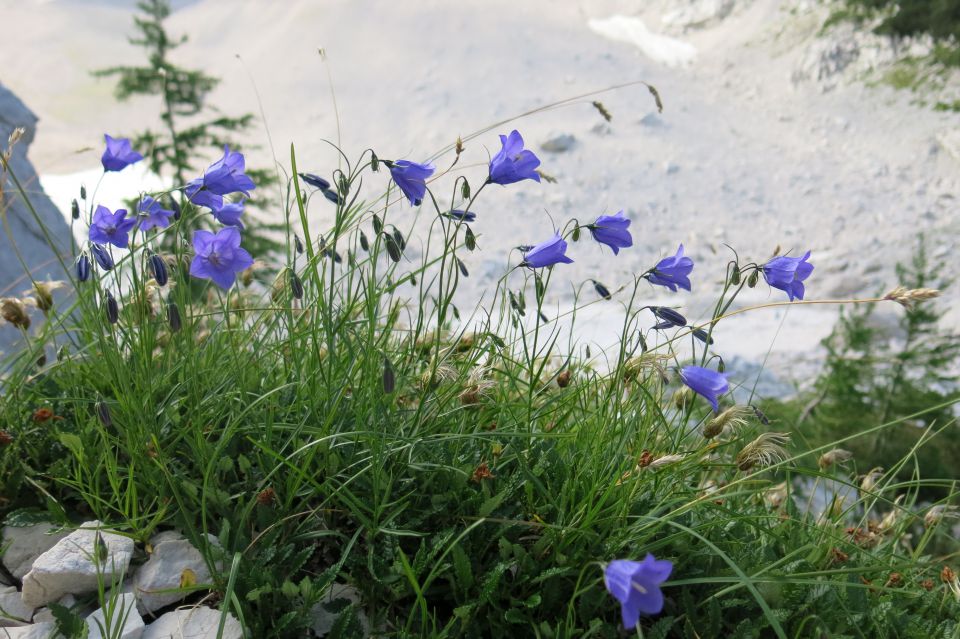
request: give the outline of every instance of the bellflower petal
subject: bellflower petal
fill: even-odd
[[[171,220],[174,216],[174,210],[163,209],[160,202],[149,196],[145,196],[141,201],[138,208],[142,215],[139,218],[140,230],[144,231],[156,228],[166,228],[171,224]]]
[[[590,231],[595,241],[610,247],[616,255],[620,249],[633,246],[632,236],[628,230],[631,222],[621,210],[615,215],[602,215],[592,224],[587,227]]]
[[[426,192],[426,179],[433,175],[435,168],[427,163],[422,164],[406,160],[400,160],[389,163],[389,170],[394,181],[413,206],[419,206]]]
[[[679,374],[684,384],[709,401],[715,413],[719,411],[719,404],[718,397],[726,393],[729,389],[729,384],[725,375],[709,369],[697,366],[685,366]]]
[[[566,241],[561,238],[557,233],[553,238],[535,246],[524,253],[522,265],[531,268],[541,268],[554,265],[560,263],[571,263],[574,261],[565,255],[568,246]]]
[[[215,234],[204,230],[195,231],[193,241],[195,255],[191,263],[190,272],[192,276],[211,280],[222,288],[229,289],[235,282],[236,274],[252,266],[253,260],[250,254],[240,246],[241,238],[239,230],[233,227],[226,227]]]
[[[131,143],[129,139],[125,138],[114,138],[107,134],[104,134],[106,147],[102,155],[101,160],[104,171],[111,172],[117,172],[143,159],[142,155],[131,148]]]
[[[657,560],[652,554],[648,554],[642,562],[627,560],[614,560],[607,565],[604,572],[604,580],[607,590],[621,605],[622,622],[627,630],[635,628],[641,614],[655,615],[662,611],[664,601],[660,585],[666,581],[673,569],[672,562],[665,560]]]
[[[790,301],[804,298],[805,288],[803,283],[813,272],[814,266],[807,261],[811,254],[809,250],[800,258],[784,256],[778,256],[768,261],[762,268],[763,275],[769,286],[782,290],[787,293]]]
[[[99,244],[111,244],[119,248],[127,248],[129,241],[128,233],[136,225],[136,219],[126,219],[127,211],[124,209],[119,209],[114,213],[102,205],[98,205],[94,213],[93,220],[89,230],[89,239],[93,242]]]
[[[533,152],[523,148],[524,144],[523,138],[517,130],[513,130],[508,136],[500,135],[502,149],[490,160],[488,181],[495,184],[506,185],[528,179],[540,182],[540,175],[535,171],[541,162]]]
[[[694,264],[691,258],[684,256],[684,249],[681,243],[675,256],[665,258],[659,262],[646,277],[650,283],[666,287],[675,293],[678,287],[690,291],[691,285],[688,275],[692,271]]]

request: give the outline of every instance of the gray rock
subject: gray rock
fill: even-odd
[[[55,629],[55,624],[51,622],[44,622],[27,626],[12,628],[6,628],[0,632],[1,639],[50,639]]]
[[[51,622],[55,621],[52,611],[47,606],[36,610],[33,617],[33,623]],[[72,595],[66,595],[57,601],[58,604],[71,610],[77,606],[77,599]],[[84,617],[92,612],[92,610],[81,610],[76,612]]]
[[[0,84],[0,148],[6,149],[9,136],[19,126],[26,130],[13,149],[10,166],[13,173],[29,195],[29,202],[39,218],[39,223],[21,196],[11,177],[0,172],[0,189],[3,193],[0,204],[9,221],[10,235],[0,232],[0,297],[20,296],[21,291],[30,287],[30,281],[25,274],[13,247],[19,251],[36,280],[64,280],[72,263],[69,228],[62,214],[44,193],[35,170],[27,158],[27,151],[36,134],[37,117],[8,89]],[[19,330],[5,322],[0,322],[0,351],[10,352],[23,344],[23,337]],[[42,315],[34,312],[31,317],[36,323],[42,319]],[[44,227],[54,244],[52,248],[43,231]]]
[[[96,590],[101,579],[109,586],[112,582],[121,578],[129,566],[134,546],[132,539],[101,530],[100,534],[106,547],[106,557],[98,566],[95,560],[95,542],[100,522],[93,521],[85,523],[35,560],[31,569],[23,578],[23,600],[28,605],[38,607],[58,599],[66,594],[82,594]]]
[[[13,576],[21,580],[30,569],[35,559],[69,534],[69,531],[58,531],[54,524],[41,523],[30,526],[4,526],[1,546],[6,549],[2,558],[3,563]]]
[[[28,625],[33,615],[34,608],[23,603],[22,598],[17,588],[11,586],[0,590],[0,628],[5,627],[12,627]],[[0,630],[0,639],[3,634]]]
[[[347,605],[360,603],[359,591],[347,584],[333,583],[324,598],[309,611],[313,621],[311,627],[316,636],[322,637],[329,633]],[[358,617],[364,636],[369,636],[369,623],[366,616],[362,611],[358,611]]]
[[[99,609],[87,617],[86,621],[88,628],[87,639],[141,639],[144,632],[145,625],[136,608],[136,599],[132,593],[123,593],[105,607]]]
[[[542,150],[552,153],[559,153],[568,151],[576,145],[576,138],[571,134],[562,133],[553,135],[540,145]]]
[[[221,612],[210,608],[201,606],[193,609],[179,610],[167,613],[146,627],[141,639],[216,639],[220,622]],[[228,612],[221,639],[243,639],[243,632],[241,624]]]
[[[186,570],[192,571],[197,584],[211,583],[212,577],[203,556],[189,541],[179,538],[179,534],[171,531],[159,534],[151,540],[152,552],[147,562],[137,570],[133,578],[133,591],[136,596],[138,608],[142,614],[147,614],[181,600],[189,594],[189,590],[180,591],[181,578]]]
[[[686,5],[666,13],[662,19],[663,25],[680,28],[685,30],[706,27],[721,21],[730,15],[735,7],[735,0],[687,0]]]

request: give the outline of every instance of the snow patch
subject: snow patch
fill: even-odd
[[[697,49],[693,45],[678,39],[652,32],[640,18],[621,15],[615,15],[605,19],[593,19],[588,21],[589,28],[595,32],[614,41],[629,43],[639,48],[646,57],[670,67],[679,67],[691,65],[697,56]]]

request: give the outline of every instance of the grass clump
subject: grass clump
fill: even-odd
[[[949,533],[939,520],[913,537],[924,514],[916,493],[934,478],[884,476],[849,501],[818,512],[808,507],[807,477],[860,488],[858,460],[820,470],[800,463],[833,449],[834,443],[788,454],[789,433],[772,432],[769,413],[732,402],[724,380],[748,382],[725,370],[711,327],[744,310],[733,306],[739,292],[764,280],[802,299],[807,271],[799,259],[781,255],[762,263],[731,261],[714,312],[706,323],[692,327],[677,310],[643,305],[651,283],[677,288],[690,272],[681,251],[613,290],[593,281],[596,294],[562,311],[550,282],[566,247],[553,240],[514,252],[497,283],[466,313],[453,302],[482,239],[483,215],[470,223],[473,204],[491,180],[534,179],[530,159],[515,149],[492,161],[519,164],[460,169],[459,162],[481,131],[434,155],[448,166],[421,185],[369,151],[325,177],[300,173],[292,146],[282,213],[287,222],[286,253],[274,256],[280,275],[262,282],[255,266],[241,271],[230,288],[198,287],[198,243],[181,230],[212,225],[207,213],[177,192],[183,217],[154,232],[134,231],[134,250],[116,253],[116,266],[73,281],[73,306],[44,305],[45,321],[23,331],[27,347],[9,362],[0,414],[5,425],[0,471],[3,511],[10,522],[43,519],[69,526],[92,516],[135,539],[142,549],[159,530],[181,530],[205,556],[214,581],[185,589],[186,602],[213,604],[236,615],[251,637],[309,637],[321,611],[334,612],[326,636],[459,637],[618,637],[622,632],[617,603],[604,588],[604,568],[612,559],[641,559],[648,553],[673,563],[660,611],[641,617],[637,630],[647,637],[954,636],[960,606],[942,572],[954,558],[928,553],[929,541]],[[588,304],[606,304],[624,317],[616,345],[597,357],[571,339],[562,324]],[[595,223],[570,222],[558,233],[572,242],[604,237],[626,249],[625,238]],[[863,436],[884,435],[903,422],[892,412],[863,424]],[[717,414],[700,397],[703,379],[723,385]],[[320,231],[312,226],[318,206],[333,211],[332,223]],[[949,401],[931,398],[914,415],[940,414]],[[413,216],[400,214],[403,199],[423,201]],[[371,196],[361,189],[360,178],[386,187]],[[164,275],[159,277],[154,252],[163,244]],[[942,503],[957,498],[950,486]]]

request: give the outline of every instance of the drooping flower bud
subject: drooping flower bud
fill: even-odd
[[[591,280],[594,286],[595,290],[600,297],[606,300],[612,299],[612,296],[608,288],[601,283],[595,280]]]
[[[86,196],[87,194],[85,185],[81,185],[80,190],[80,197],[82,200],[86,200]]]
[[[363,251],[368,252],[369,250],[369,241],[366,235],[360,230],[359,237],[359,242],[361,247]]]
[[[80,218],[80,210],[78,201],[75,199],[73,199],[71,205],[71,215],[72,219],[76,220]]]
[[[107,291],[107,298],[104,307],[106,316],[110,324],[117,324],[119,317],[119,309],[118,304],[111,292]]]
[[[301,240],[297,234],[294,234],[295,245],[295,249],[298,255],[302,255],[304,252],[304,246]]]
[[[91,266],[88,256],[84,253],[79,256],[76,263],[76,274],[78,281],[85,282],[89,279]]]
[[[295,299],[300,300],[304,297],[304,290],[302,282],[298,275],[295,272],[291,271],[291,280],[290,282],[292,294]]]
[[[114,261],[110,254],[103,247],[98,244],[91,244],[90,249],[96,261],[101,268],[106,271],[111,271],[114,267]]]
[[[158,254],[154,253],[149,258],[150,269],[154,278],[158,285],[163,286],[167,284],[168,280],[168,273],[165,260]]]
[[[182,327],[182,323],[179,309],[176,303],[171,301],[167,305],[167,312],[168,322],[171,332],[179,332]]]

